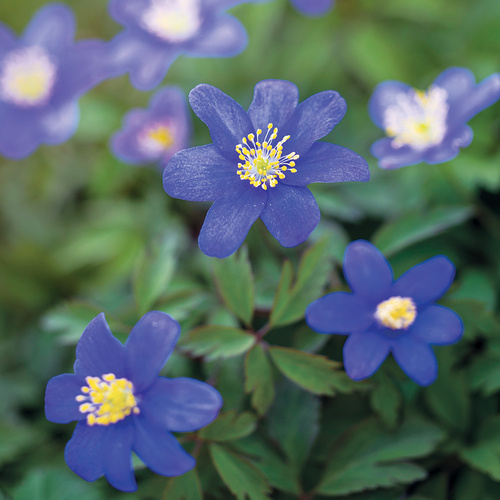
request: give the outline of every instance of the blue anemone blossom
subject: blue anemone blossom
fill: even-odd
[[[460,148],[467,147],[472,141],[473,133],[467,122],[482,110],[492,105],[500,99],[500,73],[495,73],[476,85],[473,73],[464,68],[452,67],[441,73],[427,91],[419,91],[403,83],[395,81],[386,81],[377,86],[369,102],[369,112],[375,125],[385,131],[388,137],[378,140],[372,145],[371,152],[379,161],[380,168],[394,169],[422,162],[433,164],[449,161],[457,155]]]
[[[49,4],[37,12],[21,37],[17,39],[9,28],[0,23],[0,154],[8,158],[17,159],[25,157],[31,153],[41,144],[58,144],[64,142],[75,132],[79,119],[79,112],[77,98],[108,76],[104,63],[105,43],[97,40],[90,40],[74,43],[75,23],[73,14],[69,7],[59,4]]]
[[[290,0],[296,9],[304,14],[311,16],[320,16],[328,12],[332,8],[334,4],[334,0]]]
[[[267,228],[283,247],[292,247],[304,242],[319,222],[320,214],[315,198],[306,186],[316,182],[326,183],[352,181],[367,181],[369,177],[368,165],[361,156],[344,147],[317,141],[329,133],[342,119],[346,111],[346,102],[336,91],[319,92],[298,105],[298,89],[292,82],[266,79],[256,85],[253,100],[247,112],[229,96],[212,86],[203,83],[192,90],[189,97],[191,106],[199,118],[208,126],[214,144],[183,150],[173,156],[165,168],[163,175],[164,189],[170,196],[191,201],[214,201],[206,217],[199,236],[199,247],[206,255],[224,258],[235,252],[244,240],[251,226],[260,217]]]
[[[236,0],[110,0],[110,15],[126,29],[111,41],[109,56],[109,62],[117,74],[130,73],[132,85],[141,90],[149,90],[160,84],[174,60],[181,54],[193,57],[229,57],[238,54],[246,47],[247,37],[245,29],[238,20],[224,12],[228,8],[240,2]]]
[[[184,450],[171,433],[194,431],[212,422],[217,416],[222,403],[221,395],[211,385],[189,378],[167,378],[158,376],[161,369],[172,352],[180,334],[180,325],[166,313],[152,311],[143,316],[132,330],[124,346],[112,335],[102,312],[88,324],[77,345],[74,374],[62,374],[48,381],[45,398],[46,419],[56,423],[78,421],[72,437],[65,448],[65,460],[73,471],[87,481],[93,481],[104,475],[111,485],[122,491],[135,491],[137,487],[132,465],[132,450],[154,472],[167,476],[181,475],[194,467],[195,459]]]
[[[121,160],[127,163],[138,165],[157,163],[163,168],[173,154],[187,147],[190,139],[191,131],[191,121],[184,93],[177,87],[170,86],[160,89],[151,99],[147,109],[134,109],[128,112],[124,119],[123,128],[112,136],[111,147],[114,154]]]
[[[435,256],[411,268],[394,282],[391,266],[383,255],[374,245],[364,240],[357,240],[347,246],[343,262],[344,275],[353,293],[334,292],[312,302],[306,310],[306,321],[311,328],[320,333],[349,335],[343,347],[343,356],[346,373],[355,381],[369,377],[379,368],[390,352],[404,372],[417,384],[427,386],[436,380],[438,371],[437,362],[431,345],[447,345],[457,342],[463,334],[463,324],[459,316],[448,308],[435,304],[436,300],[443,296],[453,281],[456,268],[446,256]]]

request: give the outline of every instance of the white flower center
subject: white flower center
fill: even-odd
[[[378,304],[375,314],[375,318],[379,324],[394,330],[406,329],[414,323],[417,315],[417,308],[412,298],[408,297],[395,296]]]
[[[449,106],[447,102],[447,91],[439,87],[432,87],[426,92],[412,90],[407,93],[401,93],[397,96],[395,104],[388,107],[385,112],[384,119],[384,125],[387,135],[394,138],[392,142],[393,147],[398,148],[408,145],[417,150],[422,150],[441,143],[446,133],[446,123]]]
[[[182,42],[187,40],[193,36],[198,30],[201,24],[200,9],[199,0],[151,0],[150,7],[142,14],[141,24],[144,29],[164,40],[171,42]]]
[[[21,107],[33,107],[45,104],[49,98],[56,80],[57,68],[47,52],[42,47],[36,46],[31,46],[14,50],[6,56],[0,68],[0,99],[17,105]]]
[[[137,136],[138,145],[143,153],[152,158],[158,158],[172,146],[174,141],[174,136],[172,132],[172,128],[169,123],[163,122],[157,122],[150,125],[147,125]]]

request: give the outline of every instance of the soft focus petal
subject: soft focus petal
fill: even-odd
[[[418,313],[415,323],[411,327],[410,332],[412,337],[427,343],[437,345],[447,345],[457,342],[462,336],[464,327],[460,316],[450,309],[439,305],[432,305],[427,307],[421,312]]]
[[[392,349],[394,357],[401,368],[413,381],[422,386],[428,386],[436,380],[438,371],[437,362],[435,355],[431,347],[425,343],[415,339],[411,336],[403,334],[393,345]]]
[[[391,267],[384,255],[370,242],[363,240],[357,240],[349,244],[346,249],[343,263],[344,275],[350,287],[354,293],[375,302],[386,299],[392,283],[393,276]]]
[[[449,161],[459,154],[459,149],[466,147],[472,142],[473,136],[472,130],[467,124],[459,127],[455,127],[453,131],[451,131],[439,146],[433,147],[426,151],[425,151],[423,159],[427,164],[435,164]]]
[[[76,101],[71,101],[58,108],[47,110],[48,112],[40,117],[41,138],[45,143],[52,144],[59,144],[69,139],[75,133],[78,126],[80,116],[79,107]]]
[[[436,301],[445,294],[453,281],[455,274],[455,266],[446,256],[438,255],[427,260],[413,267],[406,272],[394,283],[391,294],[394,296],[410,297],[420,306],[432,301]]]
[[[113,336],[105,319],[104,313],[101,313],[93,319],[85,329],[76,347],[76,360],[74,366],[75,374],[83,377],[90,376],[102,377],[103,374],[112,373],[118,378],[126,377],[125,356],[125,350],[123,345]]]
[[[210,385],[200,381],[188,378],[178,378],[172,379],[160,377],[144,396],[141,402],[141,414],[149,421],[154,421],[157,427],[176,432],[189,432],[194,431],[209,424],[216,418],[223,403],[222,398],[217,390]]]
[[[196,463],[195,459],[186,452],[172,435],[168,431],[163,428],[159,428],[153,425],[139,414],[135,419],[134,451],[149,468],[156,473],[166,476],[177,476],[183,474],[193,468]]]
[[[314,197],[307,187],[298,187],[288,186],[284,184],[278,184],[278,186],[269,189],[268,201],[260,216],[269,231],[278,241],[283,247],[293,247],[305,241],[318,224],[320,219],[320,212],[316,201]]]
[[[207,214],[199,236],[199,248],[208,256],[224,258],[235,252],[241,245],[245,239],[248,232],[255,221],[261,214],[267,200],[267,192],[262,189],[251,186],[229,196],[217,199],[213,204]]]
[[[242,139],[250,133],[254,132],[250,119],[244,109],[230,97],[215,87],[205,84],[200,84],[193,89],[189,95],[189,99],[192,109],[201,120],[208,126],[213,143],[218,149],[220,154],[231,161],[238,163],[238,155],[235,149],[236,145],[241,143]]]
[[[157,311],[151,311],[144,315],[137,323],[132,330],[125,345],[126,351],[128,372],[135,391],[139,393],[147,389],[155,380],[174,348],[180,334],[180,324],[168,314]]]
[[[379,159],[379,166],[384,169],[395,169],[415,164],[424,160],[425,151],[413,149],[409,146],[403,146],[399,148],[396,148],[392,146],[393,139],[389,138],[384,138],[375,142],[370,149],[372,155]]]
[[[45,395],[45,412],[47,420],[57,423],[68,423],[75,420],[81,420],[85,418],[85,415],[79,411],[79,404],[74,398],[81,393],[81,387],[86,385],[84,378],[71,374],[63,374],[50,379],[48,382]]]
[[[270,123],[279,128],[286,123],[294,111],[298,103],[299,94],[296,85],[288,81],[276,80],[266,80],[257,83],[255,87],[253,100],[248,110],[248,115],[252,122],[255,129],[261,128],[265,132],[268,124]]]
[[[324,14],[330,10],[334,4],[334,0],[292,0],[292,3],[298,10],[307,15],[314,16],[319,16]]]
[[[145,9],[149,6],[150,0],[111,0],[109,3],[109,10],[112,18],[124,25],[135,25],[141,17]]]
[[[0,22],[0,59],[8,52],[14,48],[16,44],[16,39],[14,34],[11,29],[7,26]]]
[[[364,301],[354,294],[342,292],[335,292],[320,298],[311,303],[307,308],[305,313],[306,321],[310,328],[320,333],[335,333],[346,334],[354,332],[358,332],[366,329],[374,323],[374,307],[367,305]]]
[[[385,114],[388,107],[396,104],[397,98],[399,94],[405,94],[413,90],[411,86],[397,81],[386,81],[379,84],[375,89],[369,101],[369,113],[372,120],[376,126],[385,130],[384,121]]]
[[[348,336],[343,348],[343,360],[346,373],[352,380],[361,380],[370,376],[375,373],[386,358],[390,349],[389,344],[385,338],[377,333],[368,331],[360,333],[354,333]]]
[[[241,188],[242,181],[236,173],[236,166],[218,153],[213,144],[192,148],[181,151],[174,155],[166,166],[163,172],[163,185],[166,193],[173,197],[191,201],[212,201]]]
[[[370,175],[368,165],[365,159],[356,153],[346,148],[325,142],[318,142],[313,145],[305,156],[296,161],[297,173],[288,173],[285,178],[281,182],[293,186],[303,186],[313,183],[320,182],[325,183],[355,181],[369,181]]]

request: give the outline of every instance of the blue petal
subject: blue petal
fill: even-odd
[[[437,362],[435,355],[431,347],[425,343],[413,338],[411,335],[403,335],[395,341],[392,347],[393,354],[397,362],[402,369],[413,381],[422,386],[428,386],[436,380],[438,371]]]
[[[411,297],[420,307],[429,302],[437,300],[445,294],[453,281],[455,274],[455,268],[452,262],[445,256],[438,255],[427,260],[413,267],[406,272],[394,283],[392,291],[393,296]]]
[[[457,126],[450,130],[442,143],[425,151],[423,159],[427,164],[435,164],[449,161],[458,155],[460,149],[468,146],[472,142],[473,136],[472,129],[466,125]]]
[[[261,128],[262,130],[267,131],[266,127],[270,123],[279,128],[286,123],[294,111],[298,103],[299,94],[296,85],[290,82],[281,80],[266,80],[258,83],[255,87],[253,100],[248,110],[248,114],[252,122],[255,129]]]
[[[307,15],[314,16],[320,16],[324,14],[330,10],[334,4],[334,0],[292,0],[292,3],[298,10]]]
[[[133,383],[135,392],[139,393],[144,391],[155,382],[161,369],[172,352],[180,334],[180,324],[168,314],[157,311],[151,311],[144,315],[137,323],[132,330],[125,345],[126,351],[128,372]]]
[[[205,84],[200,84],[191,91],[189,95],[189,99],[192,109],[201,120],[208,126],[214,145],[218,148],[221,155],[238,165],[238,155],[235,149],[236,145],[241,144],[242,138],[255,131],[251,121],[244,109],[230,97],[215,87]]]
[[[166,476],[178,476],[192,469],[196,463],[195,459],[186,452],[172,435],[163,428],[157,427],[144,418],[139,414],[134,420],[135,425],[134,446],[134,451],[151,470],[158,474]]]
[[[269,189],[268,201],[260,216],[269,231],[278,241],[283,247],[293,247],[305,241],[318,224],[320,219],[320,212],[316,201],[314,197],[307,187],[298,187],[288,186],[284,184],[278,184],[278,186]]]
[[[105,319],[104,313],[101,313],[93,319],[85,329],[76,347],[76,360],[74,366],[75,374],[83,377],[90,376],[96,376],[101,377],[103,374],[112,373],[118,378],[127,377],[125,362],[125,350],[123,345],[113,336]]]
[[[109,10],[111,17],[120,23],[127,26],[132,25],[137,25],[143,13],[150,3],[150,0],[111,0],[109,3]]]
[[[255,221],[262,213],[268,197],[267,192],[260,188],[242,186],[242,190],[226,197],[217,199],[208,212],[201,230],[198,241],[200,249],[208,256],[224,258],[235,252],[241,245],[245,239],[248,232]],[[248,181],[239,181],[243,183]]]
[[[79,107],[76,101],[70,101],[57,108],[48,108],[46,113],[40,118],[41,142],[49,144],[59,144],[66,141],[75,133],[79,123],[80,116]]]
[[[409,146],[403,146],[399,148],[396,148],[392,146],[393,139],[388,138],[384,138],[375,142],[370,149],[372,155],[379,159],[379,166],[384,169],[395,169],[419,163],[424,160],[425,150],[419,150],[413,149]]]
[[[384,121],[385,113],[388,107],[396,104],[398,95],[407,93],[413,90],[411,86],[397,81],[385,81],[378,85],[375,89],[369,101],[369,113],[372,120],[376,126],[384,130],[385,130]]]
[[[320,182],[325,183],[355,181],[368,181],[370,177],[368,165],[365,159],[356,153],[346,148],[325,142],[316,142],[310,149],[304,157],[299,158],[296,162],[297,173],[287,173],[285,179],[279,182],[293,186],[303,186],[313,183]]]
[[[57,423],[68,423],[75,420],[81,420],[85,418],[85,415],[79,411],[79,404],[74,398],[81,393],[81,387],[86,385],[85,379],[72,374],[63,374],[52,378],[48,382],[45,395],[45,412],[47,420]]]
[[[374,332],[367,331],[360,333],[355,333],[348,336],[343,348],[343,360],[346,373],[352,380],[361,380],[369,377],[376,372],[389,353],[390,349],[389,342],[382,336]]]
[[[322,138],[332,131],[335,126],[340,122],[345,114],[347,107],[345,100],[336,91],[324,91],[310,97],[298,105],[291,117],[283,128],[283,135],[290,135],[290,139],[287,144],[287,147],[301,155],[305,155],[314,142]]]
[[[419,311],[415,322],[409,330],[409,334],[418,339],[429,344],[440,345],[447,345],[457,342],[462,337],[464,326],[460,316],[450,309],[439,305],[433,305],[426,307],[423,311]]]
[[[237,166],[220,155],[213,144],[182,150],[172,157],[163,171],[163,184],[165,192],[172,197],[192,201],[212,201],[236,190],[240,191],[243,180],[236,174]]]
[[[197,430],[209,424],[216,418],[223,403],[222,397],[217,390],[210,385],[200,381],[188,378],[181,378],[171,379],[160,377],[154,385],[144,395],[140,405],[141,414],[149,421],[154,421],[157,427],[177,432],[189,432]]]
[[[348,245],[345,252],[343,267],[345,277],[350,287],[354,293],[368,299],[372,302],[377,302],[388,298],[393,278],[392,269],[386,258],[374,245],[367,241],[363,240],[356,240]]]
[[[314,330],[320,333],[334,333],[347,334],[364,330],[371,326],[374,322],[374,307],[367,304],[364,301],[354,294],[342,292],[335,292],[320,298],[311,303],[307,308],[305,314],[307,324]]]
[[[15,35],[9,27],[0,22],[0,59],[2,59],[5,54],[11,50],[14,49],[17,43]]]

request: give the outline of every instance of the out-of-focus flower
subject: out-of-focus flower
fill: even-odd
[[[181,54],[196,57],[229,57],[238,54],[246,47],[247,41],[246,32],[240,22],[233,17],[224,13],[225,9],[239,2],[234,0],[110,0],[110,15],[118,22],[126,27],[125,31],[119,34],[111,43],[109,61],[116,74],[129,72],[132,84],[140,90],[149,90],[160,84],[174,60]]]
[[[173,318],[162,312],[152,311],[143,316],[132,330],[124,347],[112,334],[102,313],[89,323],[77,345],[74,368],[75,374],[62,374],[49,380],[44,399],[47,420],[58,423],[78,422],[72,437],[65,449],[65,460],[73,471],[87,481],[93,481],[104,475],[111,485],[122,491],[135,491],[137,487],[133,471],[131,454],[133,450],[152,471],[165,476],[178,476],[194,467],[196,460],[185,451],[170,432],[190,432],[209,424],[217,417],[222,401],[220,394],[208,384],[189,378],[171,379],[157,376],[174,348],[180,334],[180,326]]]
[[[79,120],[78,97],[108,76],[104,62],[105,44],[97,40],[74,43],[75,23],[73,13],[68,7],[61,4],[49,4],[38,11],[18,41],[9,28],[0,23],[0,154],[6,157],[15,159],[25,157],[34,151],[41,143],[56,144],[64,142],[75,132]]]
[[[387,137],[377,141],[372,145],[371,153],[378,158],[380,167],[386,169],[393,169],[421,162],[433,164],[449,161],[458,154],[459,148],[468,146],[472,142],[473,133],[467,122],[477,114],[500,99],[500,73],[495,73],[477,85],[473,74],[467,69],[453,67],[442,72],[427,91],[419,91],[401,82],[389,81],[379,84],[372,95],[369,105],[369,112],[374,123],[386,132]]]
[[[191,122],[185,97],[182,91],[176,87],[164,87],[153,96],[147,109],[134,109],[127,113],[124,120],[123,128],[112,136],[111,145],[113,153],[121,160],[127,163],[139,165],[159,163],[162,168],[173,154],[188,146],[191,130]]]
[[[336,91],[323,91],[298,104],[298,89],[292,82],[268,80],[256,84],[253,102],[247,112],[229,96],[213,86],[201,84],[190,92],[190,103],[195,113],[209,128],[213,144],[183,150],[173,156],[163,172],[164,189],[170,196],[191,201],[215,201],[208,212],[199,236],[199,248],[207,255],[222,258],[231,254],[241,245],[253,223],[260,217],[273,236],[285,247],[295,246],[305,241],[319,222],[320,214],[317,204],[307,185],[318,182],[368,181],[369,173],[367,163],[362,157],[346,148],[324,142],[316,142],[330,132],[344,116],[347,107],[344,100]]]
[[[343,347],[344,366],[347,374],[354,380],[359,380],[372,376],[391,351],[399,365],[412,380],[423,386],[431,384],[437,377],[437,362],[431,345],[447,345],[457,342],[463,334],[463,324],[459,316],[452,310],[434,303],[447,291],[453,280],[456,268],[445,256],[436,256],[410,269],[394,282],[391,266],[379,250],[368,241],[358,240],[348,244],[344,258],[344,275],[353,293],[337,292],[329,294],[311,303],[306,310],[306,321],[311,328],[320,333],[349,335]]]
[[[312,16],[320,16],[326,13],[332,8],[334,4],[334,0],[291,0],[292,3],[297,10],[307,15]]]

